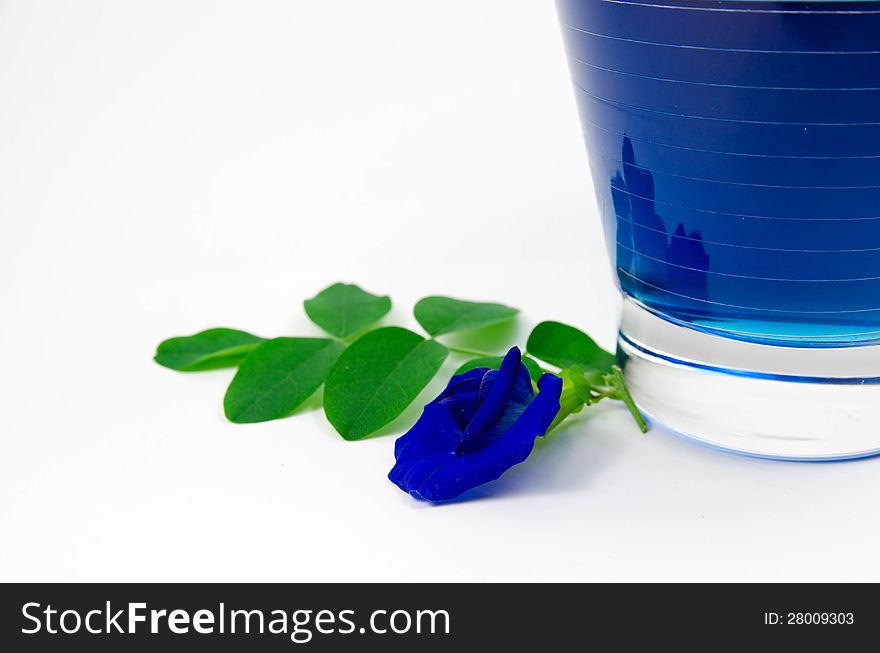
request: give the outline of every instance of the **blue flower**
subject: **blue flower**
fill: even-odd
[[[395,443],[396,464],[388,475],[391,481],[416,498],[437,502],[454,499],[466,491],[499,478],[508,469],[524,461],[533,450],[535,438],[545,435],[559,411],[562,379],[546,373],[538,382],[539,391],[536,396],[527,368],[522,364],[519,348],[513,348],[506,355],[498,371],[479,368],[454,377],[443,392],[427,406],[417,423]]]

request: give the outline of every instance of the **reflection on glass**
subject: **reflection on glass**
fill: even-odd
[[[624,137],[621,160],[623,172],[617,171],[611,181],[611,192],[616,221],[616,250],[618,277],[621,287],[632,296],[676,318],[688,320],[709,315],[710,302],[707,275],[710,262],[699,228],[688,231],[681,221],[669,235],[664,219],[656,212],[654,179],[651,172],[637,165],[632,140]]]

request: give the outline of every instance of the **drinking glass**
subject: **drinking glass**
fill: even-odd
[[[880,454],[880,1],[634,0],[556,0],[607,245],[624,300],[617,351],[636,402],[656,425],[722,449],[765,457],[802,460],[836,460]]]

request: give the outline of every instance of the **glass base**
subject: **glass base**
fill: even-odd
[[[880,455],[880,346],[820,348],[785,347],[734,340],[691,329],[663,319],[630,298],[625,299],[618,347],[627,383],[639,408],[658,426],[710,446],[734,453],[782,460],[819,461],[843,460]]]

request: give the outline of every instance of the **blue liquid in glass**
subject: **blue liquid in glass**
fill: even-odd
[[[622,290],[652,310],[675,321],[736,338],[799,346],[834,346],[880,342],[880,2],[646,2],[606,0],[559,0],[558,4],[594,179],[611,254]]]

